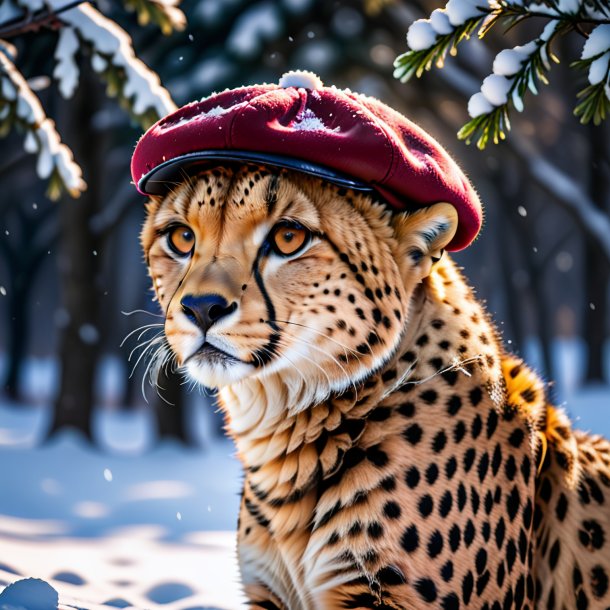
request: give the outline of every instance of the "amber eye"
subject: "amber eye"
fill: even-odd
[[[311,235],[309,230],[296,223],[282,222],[273,229],[272,234],[271,245],[276,253],[283,256],[289,256],[295,254],[307,244]]]
[[[192,253],[195,241],[195,237],[193,231],[189,228],[183,225],[179,225],[170,229],[168,233],[168,244],[173,251],[182,256]]]

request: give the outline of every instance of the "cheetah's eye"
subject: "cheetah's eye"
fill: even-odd
[[[281,256],[289,256],[295,254],[305,246],[309,241],[311,237],[310,231],[296,222],[290,222],[284,221],[276,225],[271,232],[270,243],[274,251]]]
[[[193,231],[189,228],[183,225],[179,225],[171,228],[168,232],[168,244],[175,253],[181,256],[185,256],[191,253],[193,249],[195,241],[195,237]]]

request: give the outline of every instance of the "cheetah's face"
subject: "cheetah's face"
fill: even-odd
[[[455,213],[451,206],[441,203],[444,215],[417,215],[394,217],[370,199],[295,173],[246,166],[236,169],[223,167],[207,171],[182,185],[164,199],[150,201],[142,242],[156,294],[166,316],[165,334],[176,359],[192,378],[209,387],[230,385],[247,378],[280,373],[287,382],[317,388],[318,397],[347,388],[383,364],[397,348],[407,322],[410,296],[430,268],[429,256],[450,240],[455,230]]]

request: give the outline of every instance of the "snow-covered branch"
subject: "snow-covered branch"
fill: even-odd
[[[581,61],[573,63],[572,67],[588,72],[590,85],[577,96],[582,99],[574,111],[584,124],[592,120],[598,125],[610,110],[610,8],[600,0],[551,0],[538,4],[512,0],[449,0],[444,8],[433,11],[429,19],[419,19],[410,26],[406,37],[410,50],[396,59],[394,76],[404,82],[414,75],[419,76],[434,65],[441,67],[448,51],[455,55],[459,43],[477,31],[481,38],[496,25],[514,26],[532,17],[544,17],[547,22],[539,37],[519,47],[501,50],[493,64],[493,73],[484,80],[479,91],[470,98],[468,109],[471,119],[457,135],[468,142],[474,139],[480,148],[484,148],[491,138],[497,144],[510,128],[509,111],[511,107],[522,112],[527,89],[537,95],[537,81],[547,83],[546,73],[552,68],[549,59],[559,61],[551,52],[550,46],[554,38],[577,29],[582,33],[582,25],[595,25],[583,49]]]
[[[40,178],[49,180],[48,192],[49,198],[56,199],[64,188],[75,198],[86,188],[80,167],[73,161],[72,151],[62,142],[53,121],[48,118],[39,100],[30,88],[24,78],[6,54],[0,50],[0,135],[7,132],[15,123],[25,131],[24,149],[29,152],[38,154],[37,171]]]

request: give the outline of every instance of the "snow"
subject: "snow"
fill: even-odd
[[[171,443],[162,443],[149,450],[151,442],[147,437],[138,449],[118,450],[137,427],[151,432],[151,412],[119,413],[106,410],[96,415],[96,433],[102,441],[101,448],[91,448],[67,432],[49,444],[39,444],[49,419],[44,408],[0,406],[0,526],[0,587],[26,577],[42,578],[58,591],[61,603],[89,610],[116,607],[119,599],[131,608],[176,610],[210,607],[232,610],[242,607],[235,556],[235,538],[241,471],[232,443],[226,439],[209,440],[201,451]],[[202,410],[198,417],[207,418]]]
[[[306,108],[291,125],[291,128],[297,131],[316,131],[337,132],[341,131],[339,125],[333,129],[326,127],[320,118],[316,116],[312,109]]]
[[[323,84],[320,78],[314,73],[310,71],[300,70],[295,70],[284,73],[278,82],[278,86],[282,88],[290,88],[288,87],[303,88],[313,90],[317,90],[322,88]]]
[[[445,8],[447,15],[452,26],[460,26],[470,19],[482,16],[489,12],[489,6],[485,6],[487,3],[481,0],[449,0]]]
[[[500,106],[506,103],[508,98],[507,97],[512,81],[501,75],[492,74],[485,78],[481,87],[481,92],[486,99],[494,106]]]
[[[588,74],[588,79],[591,85],[596,85],[608,78],[608,71],[610,59],[610,51],[602,55],[591,63]]]
[[[141,115],[152,109],[161,117],[174,110],[175,106],[168,92],[162,87],[158,76],[136,57],[129,37],[127,33],[89,4],[84,3],[62,13],[62,21],[72,26],[82,40],[91,45],[93,51],[92,58],[99,56],[111,62],[114,67],[123,69],[126,79],[123,90],[124,95],[130,102],[135,115]],[[92,60],[95,69],[99,67],[99,60]]]
[[[507,76],[513,76],[520,70],[524,61],[537,49],[537,45],[535,41],[531,41],[525,45],[515,47],[511,49],[505,49],[498,53],[493,62],[493,73],[498,75]]]
[[[3,610],[49,610],[56,607],[59,601],[57,591],[47,583],[39,579],[29,578],[20,580],[6,588],[0,595],[0,607]]]
[[[414,51],[418,51],[427,49],[435,43],[437,35],[430,21],[426,19],[421,19],[414,22],[409,28],[407,35],[407,42],[410,48]]]
[[[56,170],[72,196],[76,196],[86,188],[80,167],[74,162],[70,149],[63,144],[53,122],[47,117],[39,100],[20,73],[4,53],[0,53],[0,74],[2,82],[2,91],[4,98],[9,101],[14,101],[16,114],[27,126],[26,133],[31,133],[38,140],[35,148],[31,136],[25,143],[26,151],[38,150],[37,171],[40,178],[48,178]],[[4,95],[5,91],[9,94]]]
[[[431,14],[430,18],[430,22],[433,28],[437,34],[444,35],[449,34],[454,30],[449,20],[446,10],[442,9],[435,9]]]
[[[489,113],[493,110],[493,106],[481,92],[479,92],[471,96],[468,103],[468,113],[471,118],[475,118],[482,115]]]
[[[59,91],[65,99],[71,98],[77,86],[79,77],[79,71],[75,56],[79,48],[79,41],[73,29],[69,27],[65,27],[60,30],[58,43],[54,55],[57,62],[53,74],[54,78],[58,81]]]
[[[566,14],[574,14],[578,13],[580,9],[582,4],[582,0],[559,0],[557,5],[559,12]]]

